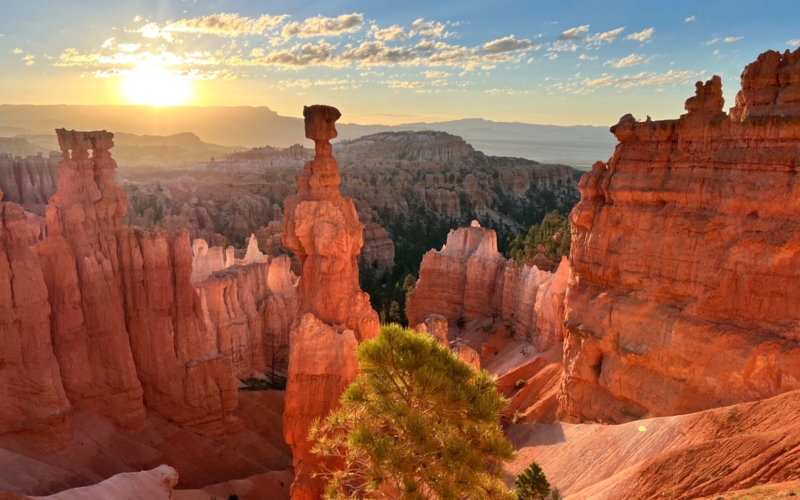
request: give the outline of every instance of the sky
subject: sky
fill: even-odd
[[[0,104],[127,104],[223,106],[266,106],[284,116],[301,116],[303,105],[321,103],[337,106],[344,114],[343,122],[393,124],[470,118],[561,125],[612,125],[625,113],[656,119],[675,118],[683,112],[683,101],[694,93],[694,82],[720,74],[728,108],[732,106],[743,68],[765,50],[796,50],[800,44],[800,1],[651,1],[415,0],[126,0],[2,0],[0,10]]]

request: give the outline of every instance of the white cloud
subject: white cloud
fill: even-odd
[[[527,39],[517,40],[513,35],[511,35],[506,37],[488,42],[483,45],[483,51],[486,53],[493,54],[516,51],[523,50],[528,50],[534,47],[534,43]]]
[[[611,66],[618,69],[638,65],[644,63],[646,60],[644,56],[635,53],[627,56],[621,59],[617,60],[610,60],[604,63],[604,66]]]
[[[594,56],[594,57],[588,55],[584,53],[579,56],[580,61],[581,60],[595,60],[599,57],[598,56]]]
[[[557,40],[583,40],[587,37],[583,34],[588,32],[590,25],[585,25],[577,27],[571,28],[562,32],[558,37]]]
[[[422,38],[435,38],[448,37],[450,34],[445,32],[446,24],[439,22],[429,21],[425,21],[424,18],[419,18],[412,23],[410,35],[413,36],[418,35]]]
[[[558,54],[554,52],[552,53],[547,54],[547,58],[551,60],[554,60],[558,58]]]
[[[395,25],[380,30],[377,26],[373,25],[371,29],[371,33],[377,40],[392,41],[404,40],[407,37],[402,27]]]
[[[138,15],[134,17],[134,22],[141,22],[143,20],[142,16]]]
[[[184,33],[209,34],[228,37],[236,37],[242,35],[254,35],[263,34],[268,28],[274,28],[283,22],[288,16],[284,15],[275,16],[263,15],[257,18],[242,17],[235,13],[221,13],[196,18],[179,20],[165,25],[162,30],[169,32]]]
[[[27,55],[23,57],[23,60],[26,61],[26,65],[30,66],[34,64],[35,64],[35,56],[31,55]]]
[[[441,79],[450,76],[450,73],[442,71],[436,71],[428,70],[423,73],[424,74],[426,78],[433,79]]]
[[[593,42],[597,43],[606,42],[612,42],[624,31],[625,27],[621,27],[616,29],[605,32],[592,35],[585,39],[589,42]]]
[[[696,21],[696,19],[694,15],[691,16],[686,18],[684,22],[687,23]]]
[[[707,42],[706,41],[706,45],[712,45],[722,40],[722,38],[720,37],[716,37],[711,40]]]
[[[142,47],[142,45],[137,43],[123,43],[118,45],[119,49],[124,52],[134,52],[138,50],[138,49]]]
[[[614,77],[610,75],[603,75],[600,77],[592,79],[587,78],[582,82],[585,86],[590,88],[599,87],[614,86],[623,89],[630,89],[638,87],[651,86],[659,86],[672,85],[687,82],[700,76],[705,72],[679,71],[671,70],[665,73],[643,72],[633,75],[627,75],[619,77]]]
[[[154,39],[158,38],[162,38],[170,42],[175,41],[171,33],[163,29],[156,23],[148,23],[135,30],[131,31],[139,33],[144,37]]]
[[[115,38],[113,37],[104,41],[104,43],[100,46],[103,48],[108,48],[113,46],[114,44]]]
[[[651,38],[654,32],[654,28],[652,27],[644,30],[640,32],[636,32],[629,35],[624,38],[627,40],[633,40],[641,42],[645,42]]]
[[[742,39],[745,37],[741,36],[739,37],[727,37],[723,39],[723,42],[727,43],[731,43]]]
[[[253,48],[250,53],[251,57],[263,57],[265,54],[265,49],[261,48]]]
[[[414,82],[394,80],[388,80],[384,82],[391,88],[410,89],[418,89],[424,87],[425,84],[421,82]]]
[[[12,53],[16,54],[20,54],[24,52],[23,51],[21,48],[18,47],[14,49],[13,48]]]
[[[787,45],[792,46],[800,46],[800,38],[796,39],[788,40]]]
[[[285,25],[282,30],[282,37],[287,38],[294,36],[305,38],[320,36],[337,36],[347,33],[351,33],[359,30],[364,24],[363,14],[357,13],[346,14],[331,18],[327,17],[319,16],[307,19],[302,22],[295,22]]]

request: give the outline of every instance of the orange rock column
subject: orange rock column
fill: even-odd
[[[316,155],[297,178],[298,194],[286,200],[282,242],[299,257],[303,270],[298,289],[298,315],[290,333],[290,349],[284,425],[285,439],[293,449],[296,479],[292,487],[292,499],[311,500],[320,498],[325,482],[310,476],[323,464],[310,452],[313,445],[307,438],[311,422],[328,414],[338,403],[340,395],[357,374],[357,363],[354,353],[358,343],[376,336],[379,329],[378,316],[371,307],[368,295],[359,288],[357,258],[363,244],[363,228],[351,199],[342,197],[338,187],[341,180],[329,141],[337,136],[335,124],[342,114],[333,107],[318,105],[304,108],[306,137],[315,141]]]

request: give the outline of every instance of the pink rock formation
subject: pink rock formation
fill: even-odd
[[[0,367],[0,434],[20,431],[36,437],[46,450],[65,446],[71,436],[71,408],[64,391],[50,336],[50,305],[40,260],[30,249],[44,234],[44,220],[24,211],[21,206],[7,202],[0,204]]]
[[[357,365],[354,355],[358,342],[377,336],[379,326],[377,314],[371,309],[368,295],[360,291],[356,258],[362,246],[363,226],[360,222],[352,200],[342,197],[338,187],[341,180],[329,140],[337,136],[334,123],[342,115],[334,108],[322,105],[304,108],[306,136],[315,141],[316,155],[297,178],[298,195],[286,200],[282,238],[283,244],[297,255],[302,265],[302,275],[298,287],[298,320],[291,329],[288,377],[284,418],[284,434],[293,451],[296,478],[292,488],[292,498],[315,500],[321,497],[324,481],[310,477],[321,461],[310,452],[312,444],[307,439],[310,423],[316,418],[322,418],[336,405],[340,394],[356,375]]]
[[[742,88],[729,115],[724,114],[720,77],[696,85],[696,96],[686,101],[687,114],[676,120],[638,122],[627,114],[611,129],[620,142],[608,164],[599,162],[580,181],[581,200],[572,213],[572,273],[567,294],[565,372],[561,405],[571,419],[622,422],[650,415],[674,415],[764,398],[800,388],[800,258],[800,179],[797,160],[800,143],[800,52],[766,52],[742,73]]]
[[[539,350],[546,350],[563,340],[563,306],[570,263],[564,258],[556,273],[550,273],[531,266],[519,267],[515,262],[506,260],[497,252],[496,235],[493,230],[486,229],[473,222],[472,227],[451,231],[446,244],[441,251],[433,250],[424,255],[417,286],[411,294],[406,308],[409,324],[413,327],[425,320],[432,314],[441,314],[450,325],[486,318],[494,318],[501,321],[520,339],[529,338]]]
[[[137,229],[124,229],[118,233],[118,248],[125,300],[126,322],[137,372],[143,388],[145,405],[170,420],[216,435],[235,433],[244,429],[241,421],[232,416],[238,401],[237,384],[233,377],[230,359],[219,348],[216,337],[206,327],[199,298],[190,281],[192,270],[192,256],[187,229],[171,235],[162,230],[148,232]]]
[[[448,332],[449,329],[447,319],[440,315],[433,314],[415,327],[416,331],[424,333],[428,333],[438,340],[442,344],[449,347]]]
[[[152,470],[119,474],[92,486],[70,489],[54,495],[43,497],[30,497],[39,500],[102,500],[115,499],[138,500],[174,500],[173,488],[178,482],[178,473],[173,468],[166,465],[162,465]]]
[[[57,180],[57,163],[61,157],[55,156],[44,156],[40,153],[36,156],[29,156],[22,158],[0,157],[0,191],[4,191],[6,200],[22,205],[27,209],[39,215],[44,215],[44,206],[56,190]]]
[[[60,128],[57,133],[63,156],[58,168],[59,185],[47,208],[48,237],[35,247],[42,264],[52,310],[52,334],[54,350],[59,363],[64,388],[72,404],[79,408],[90,409],[113,419],[119,426],[133,428],[144,425],[145,412],[142,399],[142,388],[137,376],[126,328],[116,234],[121,228],[120,222],[127,205],[124,193],[114,180],[116,165],[108,150],[113,146],[113,134],[105,132],[69,132]]]

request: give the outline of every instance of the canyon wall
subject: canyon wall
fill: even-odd
[[[57,165],[60,157],[56,155],[45,156],[40,153],[38,155],[25,157],[0,155],[0,190],[4,193],[3,200],[12,202],[22,205],[28,210],[40,215],[44,215],[44,208],[49,198],[56,192],[57,178]]]
[[[171,233],[161,229],[151,231],[124,227],[120,222],[128,205],[124,192],[116,182],[116,162],[112,159],[113,133],[76,131],[57,130],[63,158],[58,164],[58,188],[46,208],[47,222],[12,202],[0,202],[0,359],[4,367],[0,381],[0,434],[23,434],[49,450],[66,446],[72,437],[72,410],[87,410],[104,416],[123,429],[138,429],[145,426],[145,407],[173,422],[215,436],[239,433],[245,425],[233,415],[238,399],[238,379],[273,368],[285,370],[289,327],[296,314],[296,278],[291,274],[288,256],[274,259],[259,253],[255,237],[244,259],[235,259],[231,248],[223,261],[223,249],[198,242],[192,247],[187,229]]]
[[[768,397],[800,388],[800,155],[800,49],[792,53],[767,52],[745,68],[735,106],[726,115],[720,77],[696,85],[696,95],[686,101],[687,113],[674,120],[639,122],[627,114],[611,130],[620,142],[608,164],[599,162],[580,181],[581,200],[572,212],[572,272],[567,293],[565,373],[560,401],[567,418],[620,423],[645,416],[676,415]]]
[[[282,241],[300,260],[303,269],[297,293],[298,320],[291,326],[288,375],[284,416],[284,435],[293,452],[295,480],[292,486],[292,498],[296,500],[316,500],[322,497],[325,479],[312,477],[321,467],[332,466],[332,462],[324,461],[310,452],[314,444],[307,439],[312,420],[325,417],[338,403],[340,395],[356,376],[358,367],[355,353],[358,343],[376,336],[379,329],[378,315],[371,308],[368,295],[360,290],[357,257],[363,245],[363,228],[352,200],[341,195],[339,190],[340,176],[330,141],[337,136],[335,122],[342,116],[336,108],[318,105],[304,108],[306,137],[315,141],[316,157],[307,163],[297,179],[298,194],[285,201],[285,221],[282,227]]]
[[[564,300],[570,263],[564,258],[555,273],[540,270],[534,266],[518,266],[516,262],[504,258],[497,250],[496,231],[480,227],[475,220],[470,227],[449,232],[446,245],[440,250],[431,250],[424,256],[420,269],[420,277],[415,288],[409,297],[406,308],[409,324],[413,328],[434,314],[442,315],[450,325],[469,322],[477,319],[490,318],[501,322],[517,338],[530,340],[541,352],[563,341]]]

